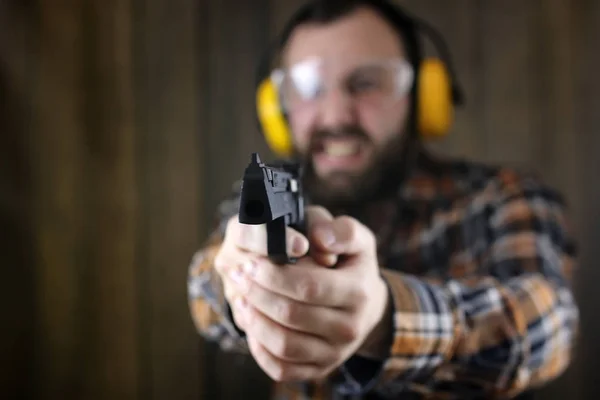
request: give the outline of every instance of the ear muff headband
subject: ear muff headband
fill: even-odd
[[[441,35],[430,25],[424,21],[408,15],[400,7],[387,4],[399,16],[398,20],[408,20],[412,22],[416,30],[423,31],[433,42],[441,58],[427,58],[418,63],[415,75],[418,79],[413,83],[416,87],[416,105],[415,110],[416,128],[423,139],[430,139],[441,138],[447,135],[452,125],[454,116],[454,106],[464,104],[464,96],[457,79],[449,52]],[[289,158],[293,156],[293,142],[286,115],[281,105],[276,84],[268,69],[272,53],[270,49],[259,67],[259,74],[256,93],[256,104],[258,121],[262,132],[268,145],[275,154],[280,157]],[[300,12],[304,12],[308,8],[304,8],[288,22],[288,29],[291,30]]]

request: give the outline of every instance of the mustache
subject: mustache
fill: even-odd
[[[336,129],[320,129],[316,130],[312,133],[309,148],[311,150],[319,149],[324,141],[328,139],[351,138],[357,139],[366,142],[370,140],[366,131],[359,126],[355,125],[348,126],[344,126]]]

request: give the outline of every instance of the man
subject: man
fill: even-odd
[[[558,377],[569,365],[579,314],[568,284],[576,256],[560,196],[535,178],[514,170],[434,157],[420,144],[415,114],[415,85],[418,51],[408,45],[409,28],[392,25],[377,1],[316,1],[295,22],[281,47],[281,94],[293,134],[295,157],[306,164],[305,186],[310,198],[307,235],[288,229],[289,254],[300,258],[296,265],[274,266],[267,257],[265,228],[237,223],[237,194],[221,204],[219,226],[191,263],[189,285],[191,314],[200,333],[226,348],[248,352],[267,375],[277,382],[275,397],[302,393],[309,398],[437,398],[441,399],[506,398],[525,393]]]

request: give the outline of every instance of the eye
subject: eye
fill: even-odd
[[[367,92],[380,91],[384,85],[386,78],[386,73],[385,69],[370,66],[366,67],[363,67],[356,70],[346,80],[348,92],[358,94]]]
[[[376,90],[380,89],[380,84],[379,80],[373,77],[363,76],[351,80],[348,84],[348,88],[351,93],[359,93],[367,91]]]

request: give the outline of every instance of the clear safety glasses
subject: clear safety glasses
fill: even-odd
[[[320,107],[322,103],[332,91],[352,100],[356,105],[366,105],[372,107],[386,107],[406,95],[412,87],[414,76],[412,66],[407,61],[399,59],[369,61],[341,70],[336,65],[328,64],[315,57],[296,64],[286,69],[280,69],[273,72],[272,78],[278,88],[281,103],[285,111],[290,112],[295,110]]]

